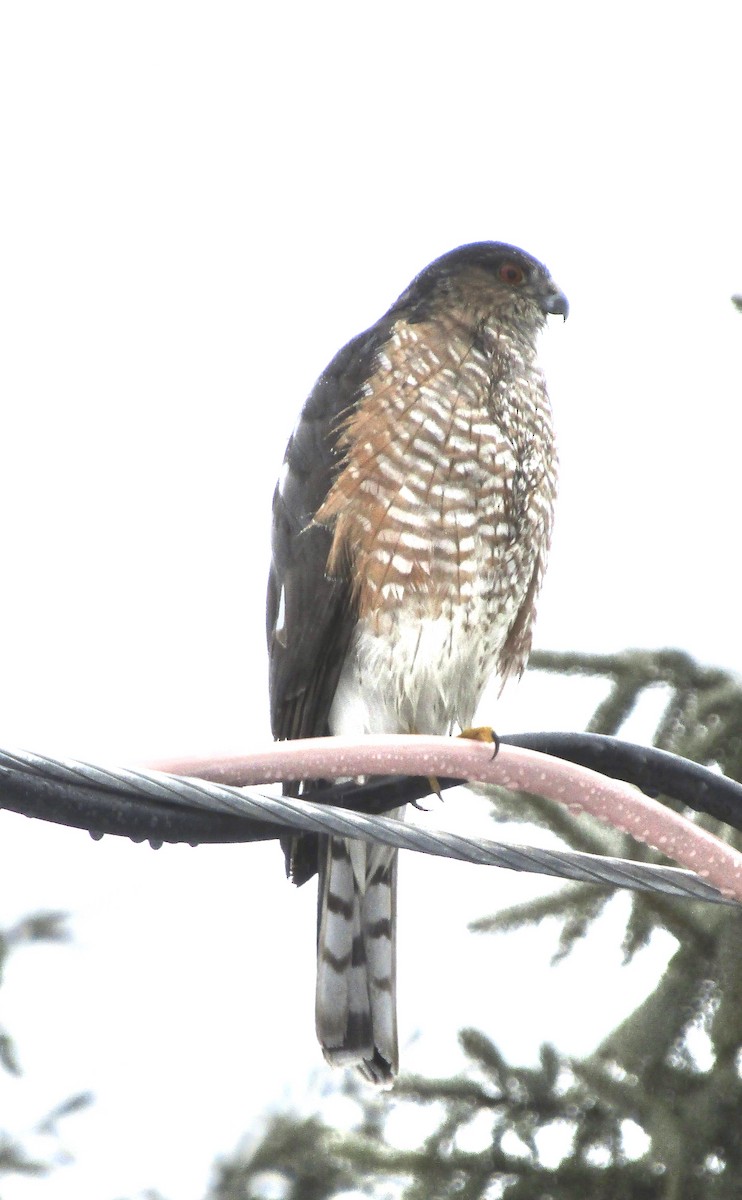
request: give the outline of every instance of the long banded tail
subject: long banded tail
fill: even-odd
[[[364,1077],[378,1085],[390,1084],[398,1069],[398,1048],[396,1010],[396,893],[397,851],[380,845],[329,837],[320,857],[316,1031],[327,1061],[336,1066],[356,1065]]]

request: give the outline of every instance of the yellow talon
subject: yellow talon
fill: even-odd
[[[499,740],[492,727],[486,726],[471,727],[461,731],[459,737],[481,742],[493,744],[498,744]]]
[[[433,776],[428,776],[428,781],[431,787],[432,792],[442,801],[443,799],[439,783],[437,778]]]
[[[462,738],[493,745],[493,759],[497,756],[500,746],[500,740],[494,729],[490,726],[480,726],[464,729],[458,736]]]
[[[457,736],[458,737],[493,745],[494,747],[493,757],[496,757],[500,744],[499,739],[493,728],[485,725],[486,726],[471,727],[461,731]],[[442,801],[443,797],[441,791],[437,778],[433,776],[428,776],[428,781],[431,787],[431,791]],[[417,802],[416,807],[422,807]]]

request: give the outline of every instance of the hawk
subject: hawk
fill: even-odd
[[[514,246],[487,242],[462,246],[438,258],[420,273],[380,320],[341,349],[315,384],[290,440],[273,502],[272,556],[267,599],[271,722],[275,738],[398,733],[443,734],[469,727],[487,680],[522,672],[530,650],[532,621],[550,540],[556,483],[556,457],[549,400],[537,357],[536,341],[549,313],[567,316],[568,302],[543,265]],[[377,844],[302,834],[285,847],[288,872],[298,885],[319,872],[318,961],[315,1027],[326,1058],[333,1065],[354,1065],[373,1083],[390,1083],[398,1068],[395,992],[395,896],[397,851]],[[312,789],[307,782],[285,788],[294,794]]]

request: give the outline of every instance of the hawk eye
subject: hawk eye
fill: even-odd
[[[513,262],[506,262],[500,266],[499,274],[501,279],[506,283],[515,286],[522,284],[525,279],[525,274],[522,268]]]

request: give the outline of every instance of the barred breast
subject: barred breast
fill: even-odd
[[[359,620],[333,703],[329,724],[334,733],[385,732],[446,733],[469,724],[488,678],[522,670],[530,648],[531,624],[550,539],[556,483],[556,461],[550,406],[531,335],[516,322],[492,324],[453,312],[445,318],[416,324],[398,321],[357,406],[343,426],[340,442],[342,466],[315,520],[334,529],[327,572],[350,571]]]

